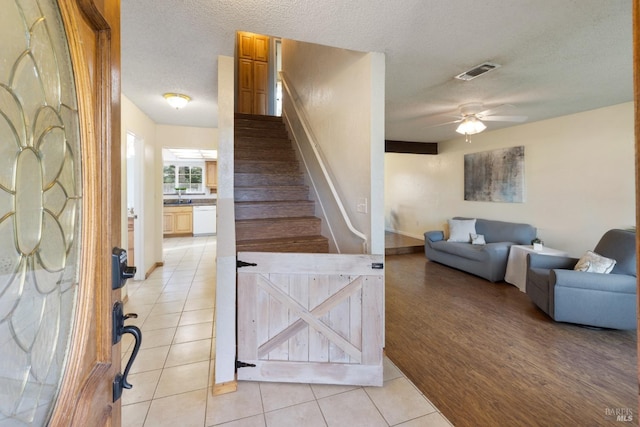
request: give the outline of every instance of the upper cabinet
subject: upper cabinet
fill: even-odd
[[[205,186],[209,188],[216,189],[217,187],[217,161],[207,161],[205,166],[206,170],[205,174],[206,178]]]
[[[238,82],[238,92],[237,96],[238,112],[242,113],[268,115],[269,83],[268,85],[269,55],[269,37],[262,35],[245,32],[237,32]]]

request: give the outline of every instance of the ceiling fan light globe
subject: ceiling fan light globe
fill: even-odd
[[[469,117],[465,117],[458,127],[457,126],[456,132],[465,135],[473,135],[481,132],[486,129],[486,125],[481,121],[475,117],[471,116]]]

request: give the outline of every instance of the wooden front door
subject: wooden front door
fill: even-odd
[[[120,297],[120,291],[111,291],[111,250],[120,244],[120,171],[119,0],[0,0],[0,185],[0,376],[0,425],[120,426],[120,401],[113,402],[113,382],[120,369],[120,345],[112,345],[111,327],[112,307]]]
[[[384,316],[384,283],[383,256],[370,255],[310,254],[239,252],[238,259],[251,265],[238,268],[238,366],[238,380],[244,380],[381,386],[383,381],[382,372]]]

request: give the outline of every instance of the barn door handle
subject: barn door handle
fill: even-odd
[[[123,303],[119,301],[115,303],[113,310],[113,344],[120,342],[122,335],[129,333],[134,337],[135,341],[133,351],[128,361],[123,374],[118,373],[115,378],[113,384],[113,402],[117,401],[121,396],[124,389],[131,389],[132,385],[127,380],[128,375],[133,363],[136,358],[142,342],[142,334],[139,328],[133,325],[124,326],[124,321],[129,318],[136,318],[138,314],[132,313],[123,315]]]

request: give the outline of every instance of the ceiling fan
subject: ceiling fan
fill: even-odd
[[[459,123],[455,131],[466,136],[466,142],[470,142],[469,135],[473,135],[481,132],[486,129],[485,121],[510,122],[520,123],[526,121],[527,116],[509,115],[495,115],[501,110],[507,107],[514,107],[508,103],[485,109],[484,104],[479,102],[473,102],[460,105],[457,112],[445,113],[441,116],[449,117],[456,114],[459,118],[455,120],[437,124],[429,127],[440,126],[455,123]]]

